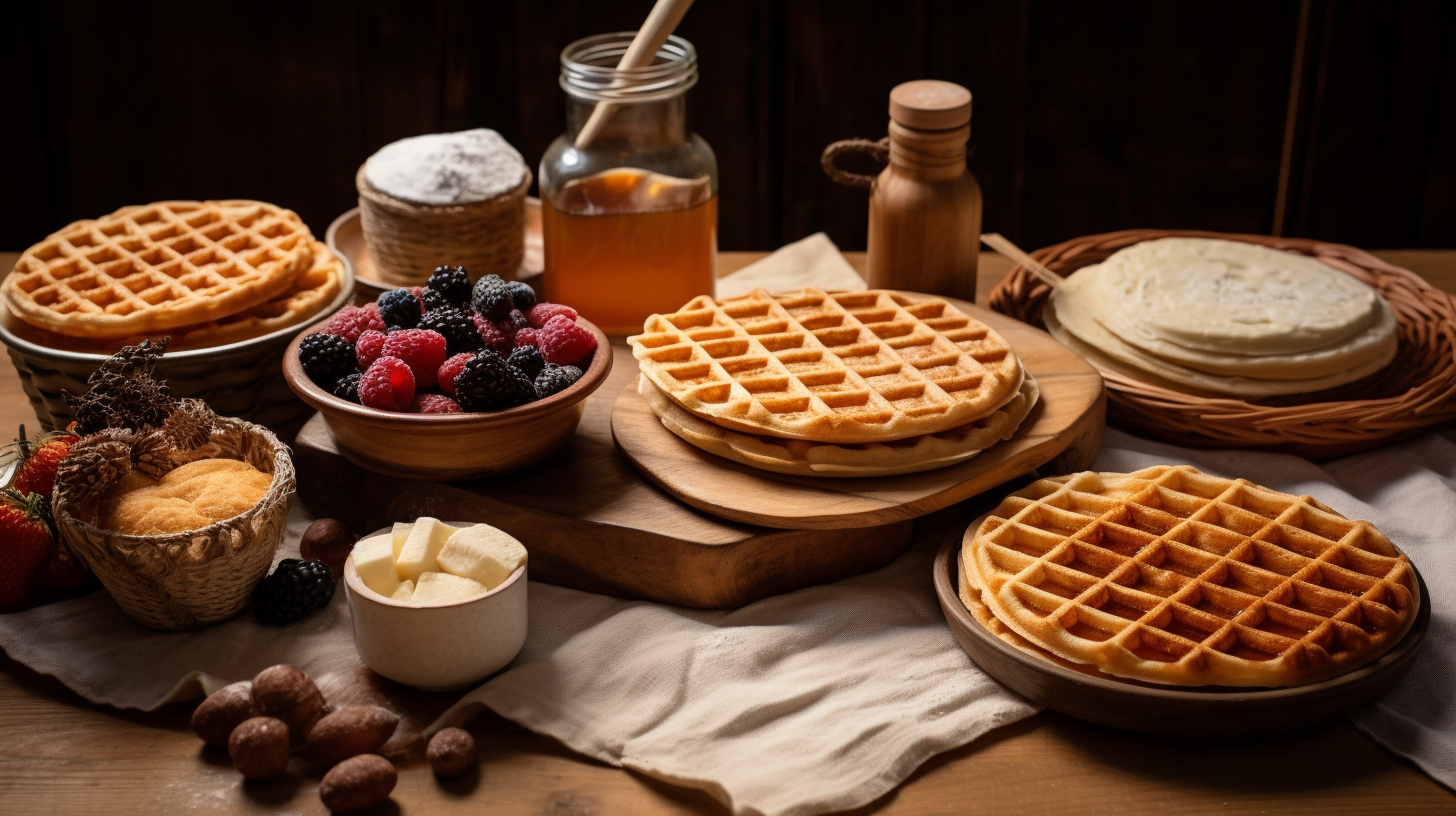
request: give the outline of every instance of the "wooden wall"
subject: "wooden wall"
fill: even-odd
[[[897,0],[698,0],[680,29],[700,50],[702,81],[692,95],[696,128],[716,148],[722,170],[721,247],[767,249],[823,228],[846,250],[864,247],[867,194],[828,182],[817,161],[823,146],[842,137],[884,135],[888,89],[905,80],[930,76],[961,82],[975,93],[971,165],[986,193],[986,225],[1031,248],[1094,231],[1141,226],[1202,228],[1308,236],[1372,247],[1456,246],[1456,4],[1439,0],[1106,0]],[[636,27],[651,0],[532,0],[513,3],[409,0],[106,3],[7,3],[0,16],[10,46],[0,50],[0,249],[21,249],[68,221],[159,198],[252,197],[294,207],[320,234],[334,216],[353,205],[353,171],[384,143],[410,134],[482,126],[497,128],[534,163],[563,128],[557,59],[562,46],[582,35]]]

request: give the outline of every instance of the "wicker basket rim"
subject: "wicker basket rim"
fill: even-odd
[[[262,435],[273,447],[274,472],[264,496],[253,506],[239,514],[198,529],[160,535],[130,535],[98,527],[70,513],[62,495],[58,492],[52,508],[56,515],[64,515],[67,524],[87,533],[95,533],[130,548],[140,546],[169,547],[175,545],[186,545],[199,536],[210,537],[220,532],[224,527],[235,526],[238,520],[257,514],[270,505],[286,498],[292,493],[292,489],[282,489],[295,478],[289,448],[264,426],[231,417],[218,417],[214,422],[237,428],[244,432]]]

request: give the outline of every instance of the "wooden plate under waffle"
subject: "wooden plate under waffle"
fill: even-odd
[[[1076,671],[1014,648],[984,628],[964,606],[958,595],[961,540],[956,538],[941,549],[934,563],[934,585],[945,618],[960,645],[980,668],[1022,696],[1061,713],[1095,723],[1138,732],[1190,737],[1217,737],[1289,731],[1337,718],[1383,694],[1410,669],[1430,623],[1430,603],[1422,604],[1412,625],[1402,640],[1374,662],[1333,679],[1309,685],[1275,689],[1209,687],[1196,689],[1165,687]],[[1423,598],[1429,596],[1423,580],[1416,571]],[[977,530],[983,519],[977,519],[970,527]]]

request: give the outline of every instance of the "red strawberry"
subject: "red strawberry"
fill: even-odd
[[[0,612],[11,612],[21,607],[30,591],[40,570],[51,555],[54,541],[45,499],[38,495],[23,496],[8,488],[0,492]]]
[[[16,443],[22,458],[10,486],[23,496],[35,493],[44,496],[49,500],[52,496],[57,468],[69,451],[69,447],[77,441],[77,437],[69,434],[52,434],[31,442],[22,440]]]
[[[64,539],[57,538],[52,553],[37,575],[34,588],[40,592],[48,594],[74,594],[95,585],[95,578],[87,566],[77,556]]]

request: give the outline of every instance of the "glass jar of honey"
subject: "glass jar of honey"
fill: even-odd
[[[681,37],[670,36],[649,66],[635,69],[616,68],[633,39],[633,31],[592,36],[569,45],[562,53],[560,86],[567,92],[567,132],[553,142],[542,158],[539,178],[542,203],[546,299],[569,304],[609,334],[639,333],[648,314],[673,312],[696,295],[713,294],[716,249],[718,170],[710,145],[690,130],[686,95],[698,78],[696,51]]]

